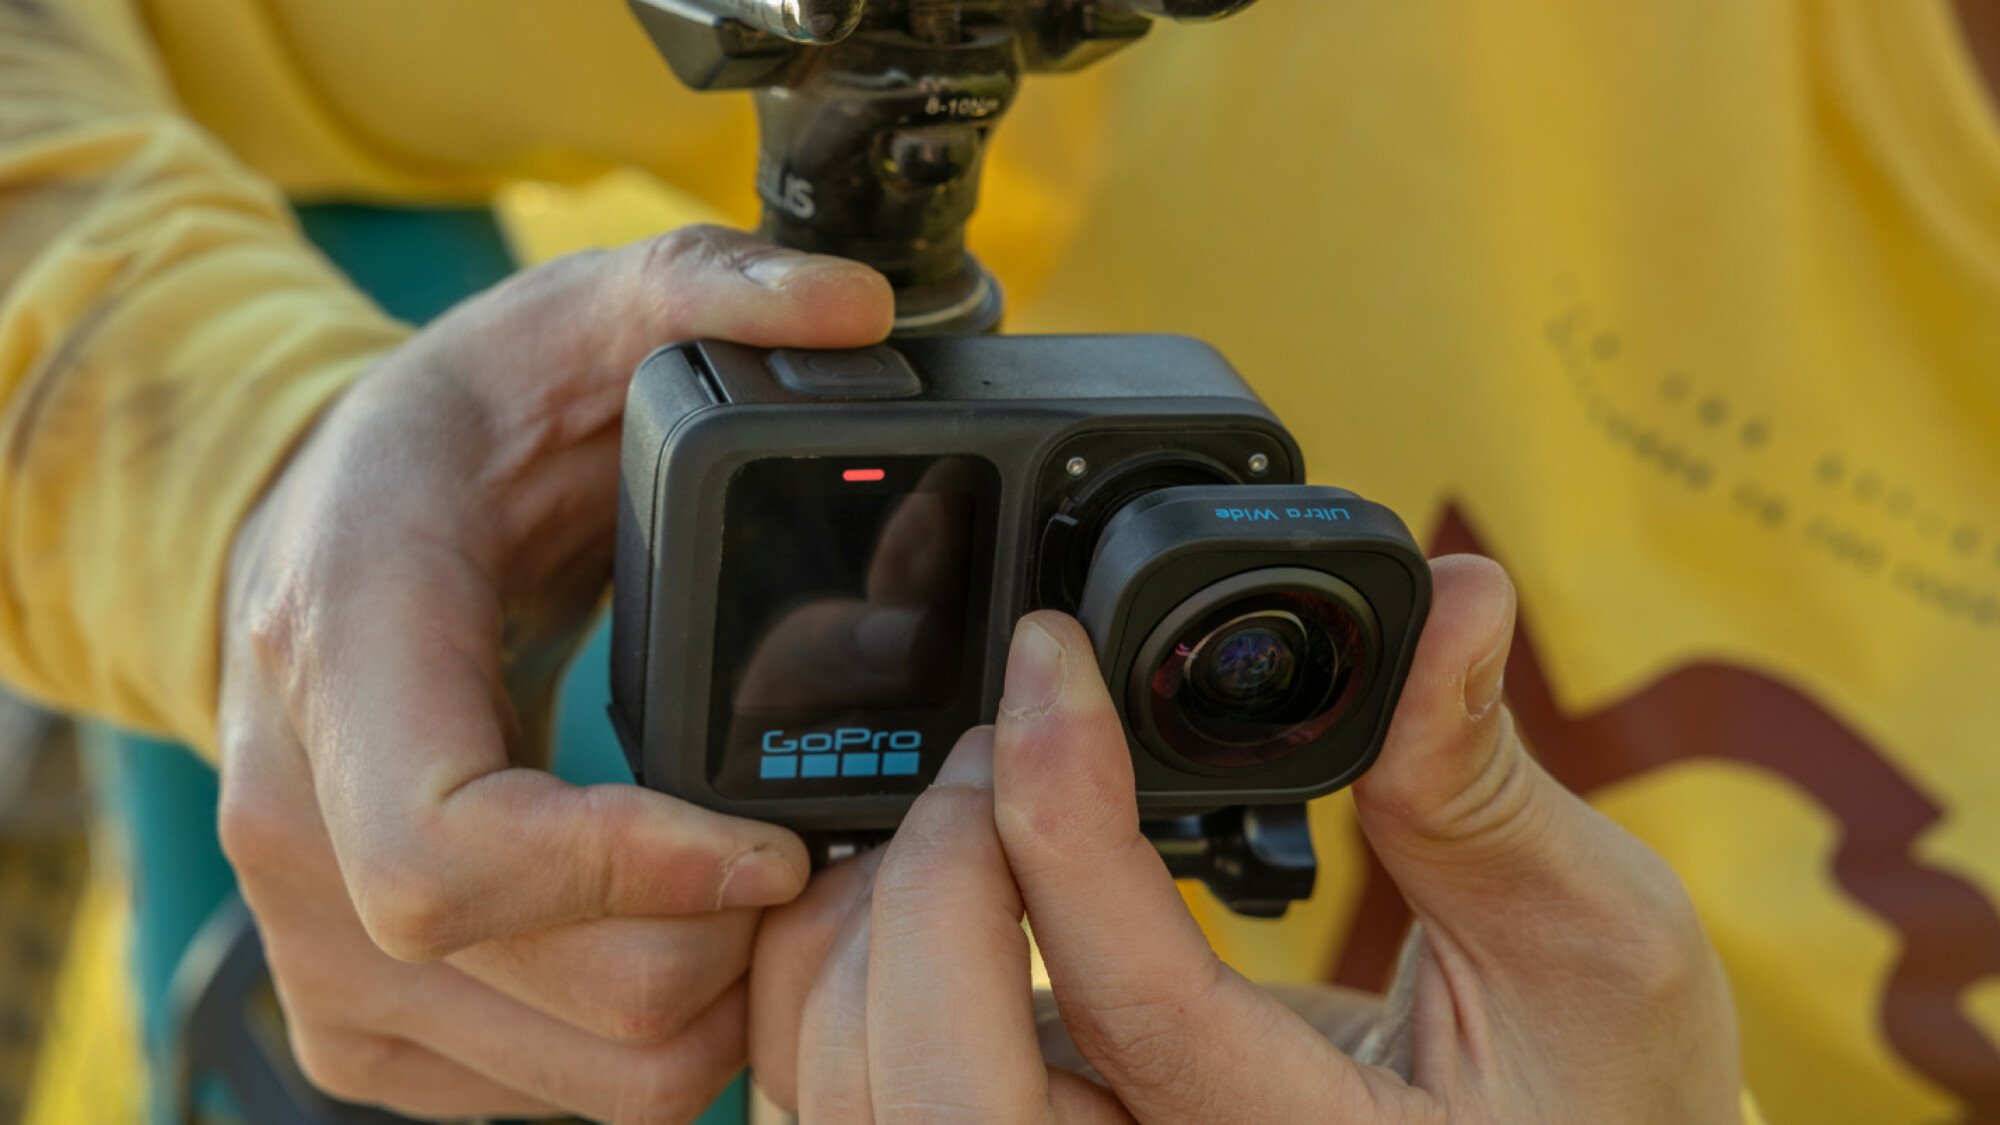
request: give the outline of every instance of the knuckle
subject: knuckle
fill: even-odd
[[[1647,1027],[1660,1025],[1664,1013],[1695,1010],[1727,994],[1728,984],[1690,896],[1669,865],[1636,837],[1604,819],[1601,845],[1611,878],[1595,878],[1578,885],[1571,900],[1577,910],[1548,951],[1566,979],[1599,1010]]]
[[[1503,705],[1478,724],[1468,725],[1449,734],[1456,744],[1446,759],[1457,773],[1447,778],[1432,774],[1390,774],[1375,782],[1366,795],[1369,805],[1403,823],[1425,846],[1475,850],[1494,857],[1533,852],[1550,826],[1548,798],[1575,799],[1550,790],[1560,787],[1537,766],[1520,740],[1511,712]]]
[[[244,632],[257,662],[266,669],[285,669],[293,665],[302,628],[296,606],[296,599],[280,588],[255,599],[244,608]]]
[[[288,933],[263,924],[260,918],[260,924],[267,931],[264,935],[265,958],[279,1001],[288,1021],[310,1026],[313,1022],[337,1018],[340,1014],[342,997],[321,961],[295,946]]]
[[[1624,982],[1622,990],[1635,999],[1641,1012],[1658,1012],[1658,1005],[1696,994],[1705,980],[1717,971],[1715,958],[1691,898],[1674,872],[1649,849],[1639,845],[1642,868],[1651,868],[1629,885],[1635,900],[1618,912],[1620,920],[1610,947],[1617,962],[1615,972]]]
[[[1133,804],[1132,782],[1094,764],[1091,768],[1066,770],[1066,790],[1061,799],[1007,800],[996,811],[996,828],[1006,844],[1009,859],[1034,871],[1057,870],[1075,866],[1077,857],[1102,849],[1109,842],[1135,837],[1139,827]]]
[[[1117,1013],[1110,1019],[1090,1025],[1090,1030],[1076,1036],[1080,1052],[1102,1073],[1114,1077],[1125,1088],[1148,1091],[1170,1104],[1182,1104],[1201,1091],[1190,1088],[1193,1061],[1185,1038],[1171,1021],[1161,1018],[1165,1008],[1149,1003],[1136,1010],[1129,1009]]]
[[[644,249],[641,266],[644,276],[651,278],[668,276],[725,256],[726,243],[740,239],[732,232],[713,224],[694,224],[663,233],[649,240]]]
[[[387,984],[383,978],[357,965],[350,951],[331,946],[325,938],[296,926],[272,926],[259,921],[265,932],[265,956],[287,1022],[311,1026],[316,1024],[393,1033],[404,1021],[403,992]]]
[[[377,1085],[399,1049],[395,1042],[384,1037],[304,1027],[292,1034],[292,1049],[301,1072],[310,1084],[332,1098],[350,1102],[379,1102],[384,1094]]]
[[[641,971],[610,997],[598,1021],[602,1035],[614,1041],[631,1045],[655,1045],[670,1039],[684,1027],[692,1014],[690,992],[677,974],[667,971]]]
[[[900,828],[875,878],[878,910],[888,903],[926,904],[962,882],[963,853],[982,838],[965,832],[964,825],[994,818],[993,798],[990,791],[950,785],[933,787],[921,796]]]
[[[295,820],[264,794],[235,785],[224,785],[217,813],[217,832],[224,855],[241,877],[254,878],[275,868],[286,866],[287,858],[295,853],[299,840]]]
[[[616,1043],[629,1046],[652,1046],[665,1042],[678,1030],[679,1022],[675,1014],[663,1008],[651,1007],[636,1003],[620,1003],[599,1018],[597,1029],[602,1037]]]
[[[586,814],[574,819],[578,834],[566,843],[575,863],[574,875],[583,909],[597,915],[616,915],[639,903],[672,903],[687,913],[715,909],[725,876],[725,858],[714,846],[672,847],[673,861],[669,866],[634,862],[633,855],[650,843],[665,843],[655,802],[658,796],[626,787],[592,786],[578,792]]]
[[[665,1067],[642,1068],[633,1073],[621,1090],[613,1120],[637,1125],[674,1125],[695,1120],[706,1110],[708,1089],[696,1088]]]
[[[1194,1036],[1189,1035],[1190,1015],[1203,1010],[1226,968],[1212,957],[1202,972],[1176,980],[1147,979],[1109,982],[1095,994],[1079,998],[1076,1008],[1081,1018],[1069,1020],[1071,1035],[1078,1049],[1100,1072],[1134,1088],[1150,1091],[1175,1104],[1187,1103],[1201,1094]]]
[[[270,513],[279,522],[265,528],[255,562],[243,562],[242,585],[228,607],[257,665],[279,674],[299,666],[312,650],[312,612],[327,578],[338,572],[339,562],[328,557],[327,524],[336,517],[329,512],[329,493],[319,478],[297,481],[285,478],[287,511]]]
[[[459,948],[459,934],[464,924],[464,912],[446,881],[436,874],[410,864],[380,865],[359,881],[353,895],[355,908],[370,938],[381,951],[401,962],[422,962],[440,959]]]

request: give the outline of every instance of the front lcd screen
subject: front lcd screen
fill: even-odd
[[[862,458],[790,458],[753,461],[734,475],[726,500],[717,600],[710,772],[716,791],[737,799],[920,792],[958,735],[977,722],[1000,481],[990,462],[970,456]]]

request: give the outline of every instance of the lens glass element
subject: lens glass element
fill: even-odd
[[[1200,592],[1185,605],[1195,611],[1177,627],[1171,643],[1150,649],[1144,706],[1151,727],[1165,747],[1191,764],[1208,769],[1232,769],[1270,764],[1315,743],[1333,727],[1355,699],[1370,662],[1368,635],[1356,611],[1366,604],[1342,595],[1352,590],[1326,575],[1333,588],[1276,585],[1257,589],[1224,582]]]
[[[1186,677],[1194,692],[1206,704],[1218,710],[1252,718],[1282,704],[1297,681],[1295,674],[1299,656],[1308,646],[1303,626],[1294,615],[1280,611],[1264,611],[1229,621],[1199,641],[1187,657]]]

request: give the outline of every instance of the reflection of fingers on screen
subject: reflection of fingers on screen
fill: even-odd
[[[923,604],[958,595],[965,580],[968,497],[917,492],[901,500],[885,521],[871,561],[866,584],[869,600],[884,603]]]
[[[761,639],[737,689],[734,706],[739,712],[807,707],[868,707],[910,700],[920,687],[924,662],[920,659],[929,611],[923,607],[870,605],[845,598],[807,604],[786,615]]]
[[[963,596],[971,546],[974,505],[978,489],[974,471],[964,459],[946,458],[928,467],[912,492],[900,501],[883,522],[866,579],[867,599],[880,603],[935,604]]]
[[[920,606],[882,606],[864,605],[854,617],[852,627],[852,641],[861,661],[877,671],[906,680],[910,679],[912,654],[928,610]]]

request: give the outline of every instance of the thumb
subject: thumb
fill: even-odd
[[[622,268],[609,275],[621,298],[607,304],[624,310],[627,325],[639,330],[634,355],[623,357],[634,362],[662,342],[709,336],[762,347],[846,348],[877,343],[889,333],[894,319],[894,294],[887,280],[875,270],[853,260],[783,248],[744,232],[718,226],[691,226],[617,250]]]
[[[894,319],[894,293],[884,276],[857,261],[785,249],[743,231],[704,225],[685,227],[615,249],[578,252],[523,271],[460,305],[410,342],[428,367],[449,371],[460,368],[469,340],[483,346],[474,385],[503,402],[522,401],[521,409],[548,412],[551,392],[571,402],[601,392],[615,408],[638,362],[664,343],[709,337],[762,347],[843,348],[871,345],[887,336]],[[600,411],[582,411],[594,424]]]
[[[1522,968],[1524,956],[1571,976],[1601,962],[1609,973],[1630,974],[1635,951],[1682,947],[1697,924],[1678,880],[1659,857],[1562,786],[1528,753],[1502,700],[1504,672],[1513,634],[1516,604],[1513,586],[1500,566],[1482,557],[1458,556],[1435,560],[1433,608],[1380,758],[1354,788],[1360,826],[1435,943],[1450,943],[1481,959]]]
[[[1289,1010],[1219,960],[1191,916],[1159,856],[1141,832],[1130,751],[1086,634],[1074,620],[1045,610],[1022,619],[1011,647],[995,737],[995,823],[1047,967],[1064,1023],[1082,1054],[1141,1122],[1212,1119],[1216,1106],[1229,1106],[1239,1119],[1280,1121],[1369,1120],[1378,1078],[1355,1066]]]

